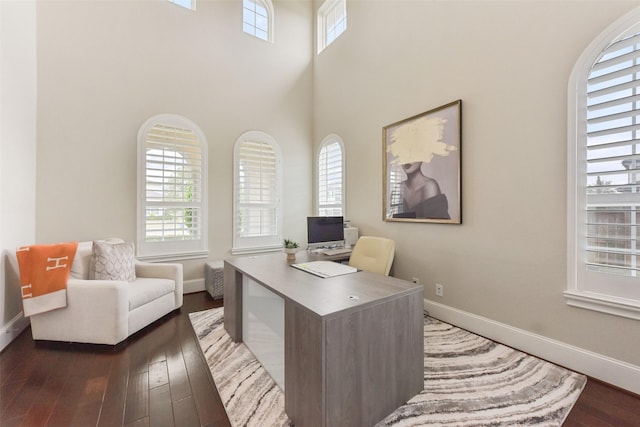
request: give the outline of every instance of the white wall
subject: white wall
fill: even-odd
[[[35,44],[36,28],[35,1],[0,1],[0,252],[0,351],[27,325],[21,314],[22,309],[19,279],[14,253],[17,246],[33,243],[35,236],[35,220],[36,84],[36,55]]]
[[[640,329],[636,321],[567,306],[562,293],[566,287],[566,170],[567,88],[570,72],[579,55],[602,30],[640,3],[636,1],[379,1],[348,1],[348,30],[316,58],[314,69],[314,142],[316,146],[328,133],[337,133],[345,140],[347,167],[347,212],[362,234],[389,236],[397,241],[395,276],[407,279],[418,276],[425,287],[425,297],[445,305],[640,367]],[[463,225],[398,223],[382,222],[382,127],[458,99],[463,99],[462,172]],[[435,297],[435,283],[444,284],[444,298]]]
[[[134,241],[136,221],[136,137],[139,128],[147,118],[160,113],[176,113],[192,119],[205,132],[209,145],[209,247],[211,260],[229,256],[232,240],[232,146],[240,135],[249,130],[261,130],[274,137],[284,152],[284,234],[303,241],[306,235],[305,217],[311,212],[312,102],[311,3],[306,1],[275,1],[275,44],[270,44],[241,32],[242,2],[232,0],[216,1],[198,0],[196,13],[165,1],[88,2],[72,1],[38,2],[38,116],[37,237],[39,242],[92,239],[115,236]],[[185,262],[185,280],[203,278],[203,260]]]

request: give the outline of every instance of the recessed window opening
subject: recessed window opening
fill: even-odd
[[[274,139],[265,133],[257,131],[251,131],[242,135],[236,143],[234,150],[234,237],[232,253],[248,253],[278,250],[282,249],[282,218],[281,205],[282,177],[280,148]]]
[[[317,180],[317,212],[319,216],[344,216],[344,163],[344,149],[342,141],[337,135],[329,135],[322,142],[318,153],[317,166],[318,173]]]
[[[243,31],[260,39],[267,41],[273,42],[273,7],[270,0],[243,0]]]
[[[207,158],[206,141],[201,131],[193,124],[183,117],[168,114],[152,117],[141,127],[138,138],[138,255],[142,257],[168,257],[179,258],[200,256],[205,254],[207,245],[206,188],[206,170]]]
[[[347,21],[346,0],[326,0],[319,9],[317,18],[318,34],[318,54],[336,40],[347,28]]]
[[[566,296],[568,304],[640,320],[640,216],[640,7],[619,20],[602,33],[583,53],[573,70],[569,89],[576,94],[569,97],[568,174],[568,262],[569,270]]]

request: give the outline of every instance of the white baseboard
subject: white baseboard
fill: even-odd
[[[11,321],[4,325],[0,329],[0,352],[11,343],[30,323],[29,319],[23,316],[22,311],[11,320]]]
[[[187,294],[192,293],[203,291],[205,290],[205,282],[204,278],[200,278],[202,279],[195,279],[184,281],[183,286],[183,294]]]
[[[640,367],[536,334],[438,303],[425,299],[424,307],[430,315],[443,321],[514,348],[605,382],[640,395]]]

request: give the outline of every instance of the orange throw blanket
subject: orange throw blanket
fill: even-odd
[[[66,307],[66,286],[78,243],[72,242],[48,245],[35,245],[20,247],[15,252],[18,260],[22,292],[24,316],[29,316],[62,307]]]

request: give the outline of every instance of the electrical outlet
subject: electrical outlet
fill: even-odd
[[[414,278],[413,276],[412,281],[414,284],[419,284],[420,282],[419,283],[419,278],[415,277]]]
[[[435,284],[435,288],[436,296],[443,297],[444,288],[443,285],[439,284]]]

